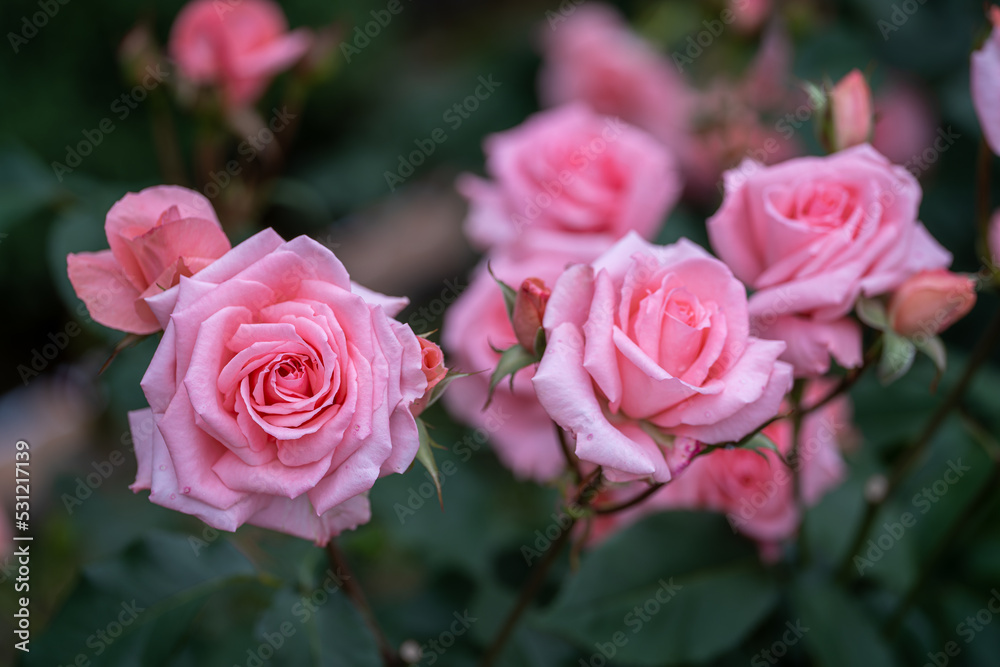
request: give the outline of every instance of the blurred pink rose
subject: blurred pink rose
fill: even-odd
[[[772,12],[772,0],[728,0],[728,7],[735,14],[734,26],[738,31],[746,33],[754,32],[765,22]]]
[[[866,144],[825,157],[798,158],[770,167],[748,160],[726,174],[726,196],[719,210],[707,223],[712,246],[738,277],[755,291],[749,305],[755,333],[765,338],[786,341],[789,347],[783,358],[794,364],[799,375],[821,374],[828,369],[830,353],[845,367],[861,364],[861,333],[854,322],[846,319],[859,295],[874,296],[890,292],[919,270],[947,267],[952,258],[917,220],[921,191],[919,184],[904,168],[895,166]]]
[[[994,153],[1000,154],[1000,8],[994,6],[990,8],[988,15],[993,26],[992,31],[980,50],[973,52],[971,59],[971,92],[974,105],[985,139]]]
[[[853,146],[866,143],[871,139],[873,120],[873,104],[871,90],[863,74],[855,68],[834,85],[829,96],[832,148],[838,151]]]
[[[462,380],[462,391],[447,392],[442,400],[456,418],[486,431],[500,460],[519,477],[545,481],[555,477],[565,468],[565,461],[551,420],[538,402],[530,380],[535,368],[527,367],[515,374],[512,391],[506,379],[498,385],[489,408],[484,411],[490,375],[500,357],[492,348],[505,349],[517,342],[500,289],[483,264],[478,267],[468,287],[446,313],[443,328],[443,344],[454,367],[465,372],[484,371]],[[572,257],[557,253],[541,253],[525,257],[497,256],[490,258],[490,266],[497,277],[511,285],[518,284],[526,278],[535,276],[551,286]]]
[[[893,293],[889,305],[889,317],[892,328],[899,334],[909,337],[920,335],[933,336],[942,332],[967,314],[976,303],[976,282],[967,276],[956,274],[944,269],[935,269],[918,273],[908,279]]]
[[[289,32],[287,22],[279,5],[268,0],[193,0],[181,10],[172,28],[168,48],[182,75],[194,83],[216,85],[221,88],[226,106],[240,108],[252,105],[259,99],[274,76],[296,63],[308,50],[312,40],[310,32],[304,28]]]
[[[763,454],[743,449],[715,451],[696,459],[684,474],[651,499],[651,509],[700,509],[724,512],[733,529],[761,543],[765,557],[775,551],[769,546],[795,535],[801,519],[794,497],[794,473],[770,450],[762,450]],[[799,440],[800,480],[804,505],[812,506],[843,480],[846,471],[841,452],[841,442],[853,435],[850,400],[842,396],[804,417]],[[774,441],[782,455],[787,457],[792,451],[793,427],[790,420],[783,420],[767,426],[763,432]],[[806,388],[805,405],[818,402],[833,388],[833,382],[813,382]]]
[[[125,195],[107,213],[105,228],[110,250],[69,254],[67,258],[68,276],[78,297],[85,303],[94,320],[108,327],[135,334],[151,334],[162,327],[142,299],[177,285],[181,276],[190,277],[227,252],[231,246],[209,201],[198,192],[175,186],[158,186]]]
[[[552,23],[543,36],[543,67],[539,76],[540,98],[545,106],[555,106],[574,101],[584,102],[600,113],[618,117],[649,132],[670,148],[679,151],[686,134],[693,101],[692,94],[683,78],[672,63],[634,33],[616,10],[604,4],[589,2],[580,6],[565,20]]]
[[[680,193],[679,176],[671,154],[652,137],[617,118],[600,116],[578,103],[534,115],[518,127],[486,138],[487,169],[491,182],[467,174],[459,179],[458,188],[471,202],[466,226],[467,234],[478,248],[525,246],[535,250],[556,249],[590,260],[631,229],[648,238],[654,236]]]
[[[908,168],[916,177],[921,175],[910,163],[923,164],[920,155],[934,143],[937,120],[935,111],[927,95],[920,88],[896,79],[881,90],[875,100],[875,123],[872,145],[893,162]]]
[[[198,517],[215,528],[232,531],[245,522],[324,543],[341,531],[368,521],[370,515],[367,492],[379,476],[403,471],[412,463],[420,442],[411,406],[427,389],[419,340],[408,327],[390,318],[407,303],[353,286],[343,265],[328,249],[303,236],[286,243],[273,230],[265,230],[239,245],[200,274],[146,300],[166,330],[141,384],[151,408],[129,413],[139,468],[133,490],[149,489],[152,502]]]
[[[603,466],[609,481],[620,482],[647,478],[665,482],[691,459],[692,448],[678,446],[670,436],[682,436],[710,444],[740,439],[774,416],[793,379],[790,365],[777,361],[785,344],[750,337],[746,292],[726,266],[686,239],[668,247],[651,245],[632,232],[590,265],[576,265],[566,270],[556,283],[545,313],[547,347],[533,381],[539,401],[551,417],[575,439],[577,456],[583,461]]]

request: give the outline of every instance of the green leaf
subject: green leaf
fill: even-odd
[[[905,375],[913,365],[917,349],[912,341],[886,329],[883,333],[883,348],[877,371],[878,377],[883,386],[888,386]]]
[[[513,376],[520,370],[537,362],[537,358],[521,345],[516,344],[501,353],[501,357],[496,368],[491,376],[487,402],[487,407],[492,399],[493,393],[497,385],[506,377],[510,376],[511,387],[513,384]]]
[[[428,408],[439,400],[448,386],[455,380],[473,375],[473,373],[459,372],[453,370],[449,370],[444,378],[438,384],[433,387],[431,391],[424,409]]]
[[[503,294],[506,309],[509,319],[513,322],[513,314],[517,291],[509,285],[500,279],[493,273],[491,265],[487,262],[487,268],[491,276],[500,288]]]
[[[433,449],[434,444],[427,430],[426,425],[423,420],[418,418],[416,420],[418,428],[420,442],[416,458],[427,470],[435,486],[440,504],[443,510],[443,502],[440,473],[434,456]]]
[[[884,304],[879,300],[859,297],[855,304],[855,312],[860,320],[871,328],[881,331],[891,330],[887,313]]]
[[[870,616],[859,600],[848,595],[833,584],[819,579],[800,577],[795,583],[792,596],[796,614],[804,630],[803,641],[815,664],[821,667],[842,667],[848,665],[878,665],[882,667],[892,667],[898,664],[889,646],[879,633],[877,621]]]
[[[618,534],[585,557],[581,567],[540,620],[542,627],[568,638],[586,650],[594,650],[594,641],[611,642],[617,632],[627,640],[615,656],[626,664],[658,666],[708,661],[737,645],[770,614],[778,598],[776,584],[760,564],[756,551],[747,541],[735,536],[721,515],[673,512],[653,515]],[[724,602],[739,600],[738,604]]]

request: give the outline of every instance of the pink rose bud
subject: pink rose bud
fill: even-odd
[[[993,26],[991,33],[980,49],[974,52],[971,57],[970,72],[971,93],[974,107],[980,123],[984,137],[994,153],[1000,154],[1000,113],[998,113],[998,102],[1000,102],[1000,52],[1000,8],[993,6],[988,12],[988,17]]]
[[[531,353],[535,353],[535,341],[538,330],[542,325],[546,305],[551,295],[551,291],[540,278],[531,277],[524,280],[517,294],[513,312],[513,326],[518,342]]]
[[[241,108],[253,105],[261,96],[274,76],[295,64],[308,50],[312,41],[312,34],[304,28],[289,32],[287,22],[280,6],[268,0],[195,0],[184,7],[175,20],[169,40],[169,52],[183,76],[194,83],[216,85],[221,89],[226,107]]]
[[[77,295],[85,304],[92,318],[107,327],[134,334],[150,334],[163,328],[143,299],[164,291],[177,284],[182,276],[190,277],[229,251],[231,246],[209,201],[197,192],[177,186],[157,186],[127,195],[113,205],[106,217],[105,230],[111,250],[70,254],[67,258],[68,277]]]
[[[895,331],[904,336],[911,337],[921,334],[932,336],[940,333],[967,314],[976,303],[975,283],[969,277],[952,273],[944,269],[920,272],[904,282],[892,296],[889,306],[890,323]]]
[[[873,104],[871,91],[862,73],[855,68],[836,84],[830,92],[830,135],[832,146],[835,151],[868,142],[873,128]]]
[[[422,336],[418,336],[421,352],[422,371],[427,381],[427,386],[423,397],[414,402],[412,410],[414,415],[418,415],[425,409],[432,390],[444,379],[448,372],[447,368],[444,363],[444,358],[442,350],[438,345]]]

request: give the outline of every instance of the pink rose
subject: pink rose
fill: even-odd
[[[536,114],[516,128],[486,138],[485,147],[490,181],[467,175],[459,179],[458,188],[471,202],[465,231],[480,249],[516,245],[537,250],[557,249],[590,260],[631,229],[646,237],[654,236],[680,193],[679,179],[672,157],[654,138],[616,118],[599,116],[582,105],[572,105]]]
[[[518,342],[530,353],[535,354],[535,344],[538,332],[542,327],[544,312],[548,300],[551,295],[551,291],[542,280],[536,277],[529,277],[524,280],[518,290],[512,313],[512,324]]]
[[[462,380],[462,390],[446,392],[443,401],[454,417],[485,431],[479,445],[488,437],[500,460],[519,477],[545,481],[556,477],[565,468],[565,461],[551,420],[538,402],[530,380],[535,368],[524,368],[515,375],[512,390],[507,379],[498,384],[489,408],[485,409],[490,375],[500,357],[492,348],[505,349],[518,342],[506,311],[502,291],[483,265],[478,266],[470,284],[445,314],[442,339],[454,367],[466,372],[484,371]],[[514,286],[532,275],[552,285],[571,258],[563,255],[546,253],[522,257],[499,256],[490,258],[490,266],[497,277]]]
[[[990,35],[979,50],[974,52],[971,57],[971,92],[974,105],[985,139],[994,153],[1000,154],[1000,8],[991,7],[989,17],[993,27]]]
[[[692,94],[676,67],[630,29],[616,9],[596,2],[589,2],[575,8],[569,16],[552,19],[543,37],[543,67],[539,77],[540,98],[545,106],[555,106],[575,101],[584,102],[600,113],[618,117],[647,131],[673,150],[680,150],[686,134],[692,107]]]
[[[919,335],[934,336],[942,332],[967,314],[976,303],[976,282],[967,276],[956,274],[943,269],[919,272],[907,280],[894,292],[889,304],[889,318],[892,329],[903,336],[912,337]]]
[[[703,509],[726,513],[728,521],[733,528],[767,546],[795,535],[801,519],[794,497],[794,473],[769,450],[763,450],[764,457],[754,451],[735,449],[715,451],[696,459],[686,472],[651,500],[651,508],[688,509]],[[841,453],[841,443],[852,436],[850,399],[843,396],[804,417],[799,440],[800,482],[805,506],[812,506],[844,479],[846,469]],[[783,420],[767,426],[764,431],[786,458],[791,453],[793,429],[791,420]],[[834,387],[832,382],[813,382],[806,388],[805,405],[818,402]]]
[[[831,127],[830,132],[834,149],[839,150],[868,142],[872,134],[873,120],[873,107],[872,94],[864,75],[855,68],[845,76],[832,88],[829,98]]]
[[[861,364],[861,333],[855,321],[846,319],[859,295],[874,296],[890,292],[919,270],[947,267],[952,258],[916,219],[922,190],[917,182],[904,168],[892,165],[869,145],[860,145],[826,157],[797,158],[768,168],[748,159],[725,175],[726,193],[721,208],[707,223],[712,246],[739,279],[755,290],[749,306],[755,332],[763,337],[789,343],[784,358],[794,364],[800,376],[827,372],[830,353],[846,368]]]
[[[273,77],[296,63],[309,49],[312,39],[309,31],[302,29],[289,32],[287,22],[279,5],[268,0],[192,0],[181,10],[172,28],[168,49],[183,76],[194,83],[216,85],[221,88],[226,105],[234,109],[253,105],[262,95]]]
[[[739,32],[748,33],[756,31],[772,13],[773,9],[771,0],[727,0],[728,10],[734,13],[734,26]]]
[[[162,327],[143,300],[177,284],[181,276],[190,277],[227,252],[231,246],[208,200],[198,192],[175,186],[157,186],[127,195],[113,205],[106,217],[105,230],[111,250],[70,254],[67,258],[68,276],[78,297],[85,303],[94,320],[111,328],[135,334],[151,334]]]
[[[407,303],[352,285],[342,263],[326,248],[304,236],[285,243],[273,230],[265,230],[238,246],[195,277],[182,279],[177,287],[146,299],[166,331],[141,384],[151,408],[129,413],[139,468],[132,490],[149,489],[152,502],[196,516],[215,528],[232,531],[245,522],[325,543],[333,536],[370,519],[367,492],[379,476],[406,470],[414,458],[420,442],[411,404],[423,395],[428,384],[422,369],[420,342],[408,327],[390,318]]]
[[[580,460],[603,466],[608,479],[615,482],[648,478],[666,482],[694,453],[674,445],[672,436],[683,436],[711,444],[738,440],[774,416],[793,379],[790,365],[776,361],[785,348],[784,343],[750,337],[746,292],[726,266],[686,239],[666,247],[650,245],[632,232],[590,265],[576,265],[566,270],[556,283],[544,317],[548,345],[533,380],[539,401],[556,423],[572,434]]]

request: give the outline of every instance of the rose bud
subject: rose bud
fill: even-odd
[[[546,305],[551,294],[551,291],[540,278],[531,277],[524,280],[517,294],[513,311],[513,327],[518,342],[531,353],[535,354],[535,341],[538,330],[541,326]]]
[[[895,331],[904,336],[913,337],[921,333],[932,336],[942,332],[969,312],[976,302],[975,283],[969,277],[953,273],[944,269],[919,272],[904,282],[892,296],[889,306],[890,323]]]
[[[860,70],[854,69],[838,82],[830,92],[829,101],[828,131],[831,146],[835,152],[848,147],[869,142],[873,127],[873,103],[871,90]]]
[[[412,411],[414,415],[419,415],[426,407],[433,390],[445,377],[448,371],[444,363],[444,358],[442,350],[438,345],[422,336],[418,336],[421,352],[422,371],[427,381],[427,387],[423,396],[413,404]]]

